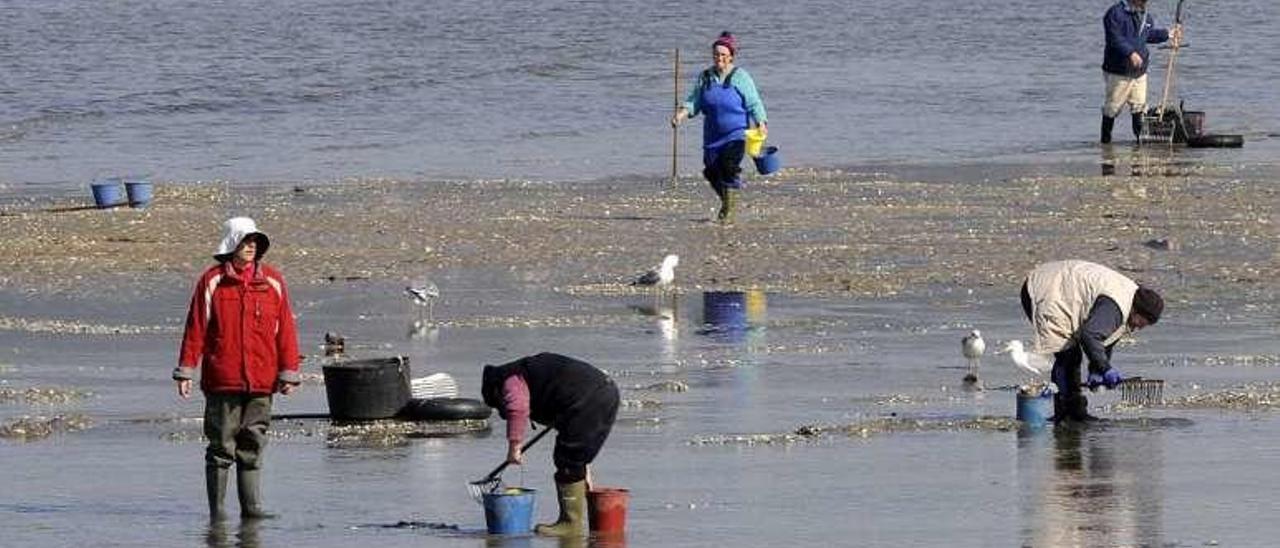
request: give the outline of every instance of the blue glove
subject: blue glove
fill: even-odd
[[[1090,372],[1087,381],[1087,386],[1091,389],[1095,389],[1102,386],[1113,389],[1123,381],[1123,376],[1116,368],[1111,367],[1101,374]]]

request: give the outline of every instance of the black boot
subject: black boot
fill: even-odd
[[[237,473],[238,493],[242,518],[257,519],[267,519],[276,518],[275,514],[268,513],[262,508],[260,486],[261,472],[257,469],[250,469],[238,468]]]
[[[209,510],[210,520],[216,522],[224,520],[226,516],[223,505],[229,472],[228,468],[207,465],[205,468],[206,480],[206,486]]]
[[[1115,120],[1115,117],[1109,117],[1104,115],[1102,118],[1101,127],[1101,143],[1105,144],[1107,143],[1111,143],[1112,139],[1112,132]]]
[[[1143,122],[1142,121],[1143,115],[1140,113],[1133,113],[1131,116],[1132,124],[1132,128],[1135,138],[1140,141]]]

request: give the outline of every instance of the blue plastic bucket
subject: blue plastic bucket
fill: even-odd
[[[124,183],[128,198],[129,206],[136,208],[145,208],[152,200],[153,185],[148,179],[126,179]]]
[[[761,175],[768,175],[778,171],[781,167],[781,159],[776,146],[769,146],[764,149],[762,154],[753,158],[757,171]]]
[[[483,494],[483,502],[487,529],[488,533],[506,535],[531,533],[533,526],[533,519],[536,494],[536,490],[523,488],[507,488],[497,492]]]
[[[124,204],[125,202],[120,179],[109,178],[95,181],[90,184],[96,207],[101,208],[109,208]]]
[[[1038,395],[1029,395],[1016,393],[1016,419],[1031,428],[1039,428],[1045,426],[1051,418],[1053,413],[1053,394],[1049,393]]]

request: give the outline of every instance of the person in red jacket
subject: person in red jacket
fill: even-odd
[[[205,396],[204,433],[208,441],[205,458],[206,485],[211,521],[224,519],[223,500],[231,465],[237,466],[237,489],[242,517],[256,519],[274,517],[262,509],[260,494],[260,473],[271,413],[272,396],[276,391],[287,396],[299,383],[299,356],[295,323],[283,277],[277,270],[261,262],[271,243],[250,218],[236,217],[224,222],[224,234],[214,257],[219,263],[205,270],[196,283],[189,309],[177,367],[172,374],[180,397],[190,398],[195,370],[203,365],[200,387]]]

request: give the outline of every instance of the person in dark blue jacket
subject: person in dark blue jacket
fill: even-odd
[[[747,71],[733,65],[738,50],[736,38],[725,30],[712,44],[713,65],[700,73],[687,98],[670,121],[675,127],[685,120],[700,113],[704,114],[703,134],[704,164],[703,174],[722,202],[717,217],[721,223],[732,223],[736,200],[736,192],[742,187],[740,164],[745,154],[745,131],[753,125],[759,128],[761,134],[767,137],[767,114],[753,79]]]
[[[1146,108],[1147,94],[1147,72],[1150,59],[1147,43],[1163,43],[1172,37],[1176,42],[1181,36],[1180,26],[1176,25],[1171,29],[1156,28],[1153,17],[1146,13],[1147,0],[1122,0],[1107,10],[1104,16],[1105,44],[1103,68],[1106,85],[1106,95],[1102,113],[1101,142],[1109,144],[1115,119],[1126,103],[1129,106],[1135,138],[1141,132],[1141,117]]]

